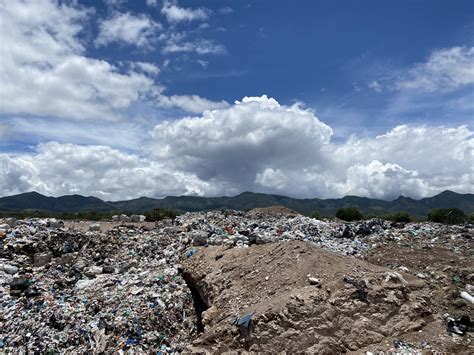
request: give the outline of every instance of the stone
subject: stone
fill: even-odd
[[[52,258],[52,254],[48,252],[49,253],[35,254],[34,257],[34,266],[36,267],[40,267],[44,266],[50,262]]]
[[[195,231],[193,234],[193,246],[202,246],[208,243],[208,233],[203,231]]]
[[[10,285],[10,289],[13,290],[19,290],[23,291],[27,289],[29,286],[28,280],[26,278],[22,277],[15,277],[11,280]]]
[[[115,269],[110,265],[104,265],[102,268],[102,272],[106,274],[110,274],[115,272]]]
[[[84,275],[85,275],[92,278],[102,273],[103,272],[103,268],[98,266],[93,266],[86,268],[84,271]]]
[[[19,268],[13,265],[5,264],[1,264],[0,267],[1,271],[2,270],[8,274],[12,275],[16,274],[19,270]]]

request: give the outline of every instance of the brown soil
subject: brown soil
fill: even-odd
[[[304,242],[294,241],[253,246],[249,248],[233,248],[217,247],[199,248],[197,253],[182,262],[183,274],[188,281],[199,293],[202,300],[208,308],[203,314],[204,331],[188,350],[217,352],[234,351],[261,351],[265,352],[300,351],[315,353],[361,352],[379,350],[394,350],[394,340],[406,340],[416,349],[443,351],[470,351],[471,333],[453,338],[446,330],[442,316],[445,311],[472,315],[472,306],[465,303],[454,309],[444,299],[447,291],[428,279],[421,279],[413,275],[385,267],[394,262],[412,269],[410,254],[402,251],[397,254],[394,249],[382,247],[366,256],[371,263],[351,257],[344,257],[323,250]],[[451,264],[452,255],[439,253],[432,257],[422,249],[418,255],[414,252],[413,261],[431,259],[435,265],[437,260],[445,258],[447,263],[465,276],[468,260],[462,259],[461,266]],[[250,328],[238,327],[232,323],[236,317],[241,317],[255,311]],[[319,279],[319,284],[310,283],[310,277]]]

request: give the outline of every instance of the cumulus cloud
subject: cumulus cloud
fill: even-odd
[[[227,107],[205,111],[202,115],[163,122],[155,126],[150,140],[142,149],[140,156],[101,146],[82,146],[54,143],[40,145],[34,153],[0,156],[0,194],[4,195],[33,190],[54,195],[75,192],[113,199],[136,197],[143,195],[154,196],[187,194],[206,195],[232,195],[245,191],[256,191],[302,197],[339,197],[350,194],[385,199],[397,198],[400,194],[417,198],[433,195],[447,189],[462,192],[474,192],[474,133],[467,127],[398,126],[379,136],[360,138],[354,136],[342,143],[331,142],[332,129],[316,117],[313,112],[297,104],[289,106],[281,104],[272,98],[263,96],[245,98]]]
[[[160,163],[147,160],[132,154],[127,154],[111,148],[102,146],[83,146],[52,142],[39,145],[35,154],[26,154],[12,155],[0,154],[0,196],[34,190],[47,195],[57,195],[77,193],[99,197],[112,200],[142,196],[157,196],[157,186],[160,186],[159,190],[163,195],[192,194],[203,194],[212,192],[212,188],[208,183],[201,181],[191,174],[170,171]]]
[[[143,73],[133,72],[122,72],[115,66],[106,61],[86,57],[84,44],[78,37],[91,11],[75,5],[59,4],[46,0],[24,2],[6,1],[0,8],[2,23],[0,54],[2,58],[0,94],[1,100],[0,113],[15,114],[28,114],[40,116],[51,116],[80,119],[113,119],[118,117],[118,112],[129,107],[132,103],[145,96],[152,94],[155,90],[155,82]]]
[[[256,174],[255,184],[259,185],[263,187],[270,188],[283,189],[287,184],[289,180],[287,176],[279,169],[275,170],[271,168],[267,168],[261,173]]]
[[[269,192],[282,192],[299,197],[316,196],[332,197],[353,194],[382,198],[391,198],[403,194],[416,197],[424,196],[450,189],[467,192],[473,190],[473,155],[474,143],[473,134],[465,125],[457,128],[415,126],[399,126],[383,135],[367,138],[352,138],[342,144],[330,143],[332,129],[317,118],[312,111],[304,109],[297,105],[289,106],[281,105],[273,98],[263,97],[247,97],[227,108],[205,112],[201,117],[188,117],[176,121],[164,122],[156,126],[153,133],[153,141],[146,150],[158,161],[167,161],[180,171],[194,172],[203,181],[219,181],[222,186],[231,186],[233,191],[255,190]]]
[[[128,13],[119,13],[112,17],[102,21],[99,26],[99,33],[97,38],[94,42],[96,46],[104,46],[113,43],[123,43],[140,47],[146,47],[150,45],[150,42],[158,31],[163,27],[144,15],[135,15]]]
[[[209,16],[210,11],[208,9],[200,8],[196,9],[186,8],[180,7],[176,1],[165,1],[162,8],[161,13],[165,16],[167,20],[171,23],[187,22],[197,20],[206,20]]]
[[[415,89],[430,92],[438,90],[445,90],[456,89],[474,83],[474,47],[453,47],[444,49],[437,50],[432,53],[426,62],[415,65],[407,74],[402,76],[396,84],[397,88],[402,89]]]
[[[153,142],[147,147],[150,154],[159,160],[165,160],[175,165],[177,169],[194,172],[202,179],[207,181],[212,179],[228,183],[239,191],[253,186],[257,174],[268,168],[277,169],[281,167],[291,169],[306,164],[310,164],[320,156],[321,147],[328,143],[333,130],[318,120],[311,111],[302,109],[298,105],[282,106],[275,100],[262,95],[262,97],[245,97],[241,102],[236,101],[235,105],[225,109],[205,111],[202,117],[190,117],[175,121],[162,123],[156,126],[153,132]]]
[[[170,96],[160,95],[158,98],[158,102],[161,107],[168,108],[179,108],[185,111],[193,113],[201,113],[206,110],[218,109],[226,107],[230,105],[225,101],[215,102],[201,97],[196,95],[174,95]]]

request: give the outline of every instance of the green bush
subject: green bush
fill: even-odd
[[[473,223],[474,223],[474,212],[473,212],[469,214],[468,218],[468,222]]]
[[[466,222],[466,217],[463,211],[457,208],[448,208],[444,209],[433,209],[428,212],[428,220],[434,222],[438,223],[451,224],[460,224]]]
[[[319,220],[323,219],[322,218],[319,212],[316,211],[314,212],[309,216],[312,218]]]
[[[362,215],[357,208],[353,207],[348,207],[350,208],[342,208],[338,209],[336,213],[336,217],[345,221],[351,221],[360,220],[364,217]]]
[[[407,212],[403,211],[401,211],[388,216],[388,220],[395,222],[411,222],[413,219]]]

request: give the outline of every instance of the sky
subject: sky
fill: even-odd
[[[175,195],[230,196],[249,191],[303,198],[333,198],[354,195],[390,200],[402,195],[420,199],[447,190],[474,194],[474,1],[457,0],[313,0],[206,1],[164,0],[91,0],[63,1],[41,0],[0,0],[0,197],[31,191],[53,196],[79,194],[112,200]]]

